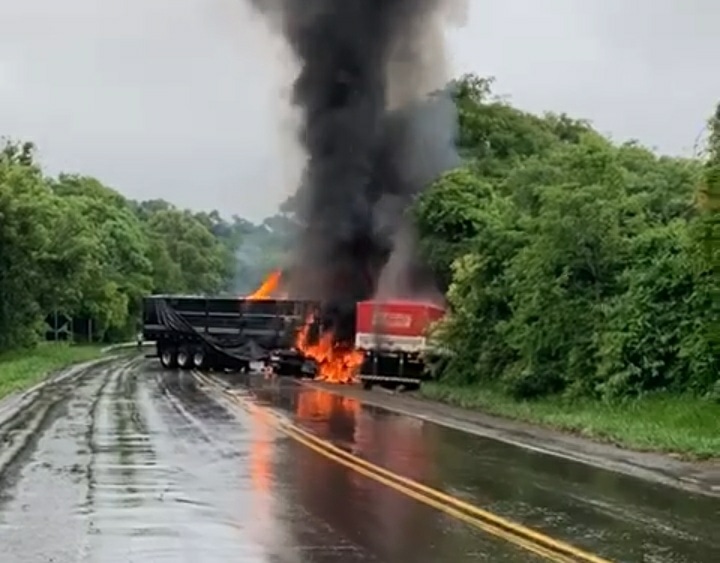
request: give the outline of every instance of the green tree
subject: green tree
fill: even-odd
[[[217,212],[197,213],[179,210],[165,201],[131,202],[96,179],[81,175],[61,174],[56,178],[46,178],[36,160],[33,144],[6,141],[0,151],[0,350],[33,345],[43,336],[45,316],[56,311],[78,319],[92,321],[93,337],[108,340],[124,338],[135,328],[142,297],[152,291],[215,294],[231,286],[235,272],[234,252],[241,242],[240,218],[226,222]]]
[[[532,116],[492,97],[489,81],[468,75],[453,85],[460,116],[459,142],[465,161],[462,168],[446,174],[420,197],[414,209],[424,255],[446,282],[451,312],[438,329],[438,336],[453,354],[441,365],[441,376],[454,383],[499,385],[514,396],[526,398],[555,393],[615,397],[660,390],[705,393],[715,385],[718,356],[708,335],[718,333],[711,301],[717,302],[717,209],[712,202],[717,176],[712,149],[704,167],[698,160],[657,156],[634,142],[616,146],[594,131],[588,123],[561,115]],[[693,204],[693,194],[702,179],[701,212]]]
[[[173,290],[196,294],[215,294],[225,289],[232,274],[234,260],[228,250],[191,212],[172,209],[166,209],[153,214],[147,221],[147,229],[155,241],[154,257],[162,259],[165,263],[154,263],[155,290]],[[167,266],[167,258],[179,266],[172,274],[180,274],[176,277],[169,278],[162,268]],[[171,288],[163,288],[158,282],[165,280],[179,285]]]
[[[152,289],[152,265],[149,259],[149,245],[139,220],[124,198],[95,179],[81,176],[60,175],[58,179],[50,182],[53,191],[81,214],[93,226],[92,233],[97,254],[93,274],[82,288],[83,300],[76,314],[94,319],[98,334],[104,337],[106,332],[121,334],[127,334],[134,326],[142,297]]]

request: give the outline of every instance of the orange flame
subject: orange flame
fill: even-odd
[[[337,345],[334,341],[334,335],[330,332],[323,334],[317,343],[312,344],[308,343],[308,334],[312,320],[312,316],[307,321],[302,329],[298,334],[295,344],[296,348],[306,356],[316,361],[318,365],[318,372],[316,379],[324,382],[345,384],[354,382],[356,373],[363,360],[363,353],[349,346]],[[282,273],[279,269],[268,276],[257,290],[245,299],[250,300],[258,300],[275,298],[286,299],[287,295],[276,295],[279,289]]]
[[[306,356],[313,359],[318,365],[318,373],[315,379],[329,383],[348,384],[355,382],[357,372],[363,361],[363,353],[351,347],[338,345],[334,341],[334,336],[332,332],[326,332],[319,339],[317,343],[312,344],[308,343],[308,335],[312,321],[312,317],[299,333],[296,342],[296,348]]]
[[[255,300],[270,299],[277,290],[279,286],[281,278],[281,270],[276,270],[269,275],[255,292],[245,298],[249,300]]]

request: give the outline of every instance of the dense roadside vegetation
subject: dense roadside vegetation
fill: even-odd
[[[534,116],[492,98],[489,81],[470,76],[457,82],[455,92],[460,115],[459,148],[465,158],[464,166],[447,174],[420,198],[414,210],[424,251],[445,285],[452,313],[438,329],[439,340],[454,354],[437,367],[441,381],[422,390],[428,397],[572,430],[635,446],[720,455],[720,367],[718,322],[720,318],[720,113],[710,120],[706,155],[694,159],[659,156],[634,142],[615,145],[584,122],[561,115]]]
[[[0,144],[0,396],[30,384],[49,371],[99,355],[99,347],[42,344],[45,339],[60,339],[78,342],[107,343],[130,338],[137,329],[141,297],[147,293],[234,294],[254,288],[264,274],[281,261],[287,238],[282,231],[289,224],[282,214],[257,225],[237,217],[227,221],[216,212],[200,213],[179,209],[164,200],[132,202],[92,177],[64,174],[56,178],[46,177],[36,159],[33,144],[2,140]]]
[[[270,265],[257,259],[251,264],[236,261],[235,255],[242,253],[252,256],[253,247],[259,247],[266,262],[280,262],[284,239],[275,232],[283,227],[281,215],[258,226],[237,217],[227,222],[217,212],[199,213],[178,209],[163,200],[140,202],[129,201],[94,178],[63,174],[56,178],[46,178],[35,159],[33,145],[6,141],[0,150],[0,352],[34,346],[45,337],[45,319],[57,313],[83,323],[75,338],[108,342],[129,337],[135,332],[141,296],[151,292],[220,294],[237,292],[253,287]]]

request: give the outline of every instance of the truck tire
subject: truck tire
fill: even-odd
[[[166,346],[161,349],[159,354],[161,365],[166,369],[173,369],[177,367],[177,350],[172,346]]]
[[[198,348],[193,351],[192,358],[192,364],[195,369],[201,370],[206,369],[207,365],[207,357],[204,349]]]
[[[187,370],[192,368],[192,356],[191,352],[187,346],[182,346],[178,349],[177,356],[177,364],[180,369]]]

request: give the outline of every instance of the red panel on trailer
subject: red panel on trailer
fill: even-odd
[[[428,302],[400,301],[366,301],[357,303],[357,310],[356,333],[373,334],[404,337],[424,337],[430,324],[440,319],[445,313],[443,308]]]

